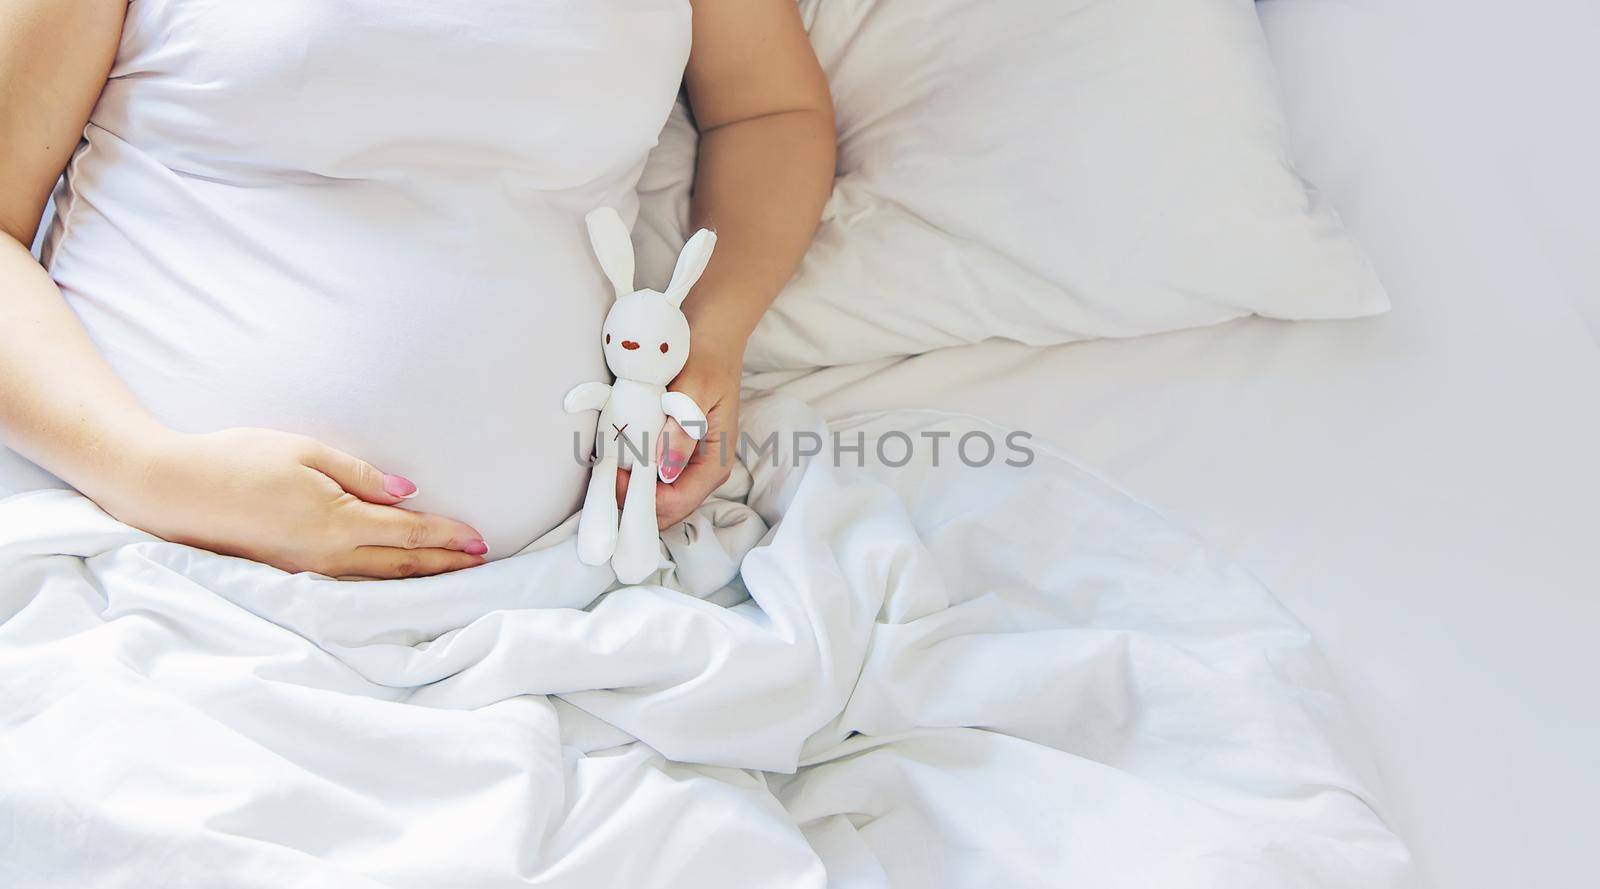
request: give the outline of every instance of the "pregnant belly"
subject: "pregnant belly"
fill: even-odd
[[[515,552],[577,511],[588,470],[574,455],[591,449],[595,415],[567,416],[560,407],[564,393],[578,382],[606,378],[598,334],[610,298],[589,254],[578,208],[531,209],[495,195],[451,193],[427,202],[416,190],[349,201],[342,187],[214,195],[201,183],[187,183],[187,200],[251,200],[246,225],[222,228],[136,225],[141,241],[135,248],[95,206],[71,208],[65,237],[55,232],[50,269],[102,352],[155,416],[177,429],[199,432],[247,424],[306,434],[416,482],[420,494],[407,506],[460,519],[483,531],[494,558]],[[199,205],[169,218],[206,220]]]
[[[593,415],[568,416],[561,409],[562,395],[576,382],[600,377],[604,368],[591,345],[598,321],[570,313],[555,323],[525,311],[502,311],[481,320],[455,313],[413,313],[413,323],[399,328],[379,322],[300,317],[312,337],[208,343],[203,351],[179,357],[184,373],[167,361],[117,362],[137,393],[165,423],[187,431],[206,431],[233,426],[261,426],[305,434],[415,481],[420,493],[406,506],[467,521],[483,533],[494,558],[511,554],[558,524],[579,507],[587,470],[576,457],[592,447]]]
[[[572,312],[557,320],[524,310],[500,311],[482,319],[452,311],[412,313],[411,323],[399,327],[370,319],[298,315],[302,325],[280,337],[214,340],[189,353],[170,352],[171,360],[116,361],[123,376],[158,417],[173,427],[196,432],[236,426],[261,426],[305,434],[414,481],[420,492],[407,507],[465,520],[483,533],[494,557],[512,554],[558,524],[579,507],[587,470],[576,457],[592,446],[594,415],[567,416],[561,409],[562,396],[575,382],[603,375],[603,364],[592,345],[600,321]]]

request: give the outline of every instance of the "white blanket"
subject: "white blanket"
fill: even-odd
[[[1378,815],[1368,768],[1310,638],[1251,577],[1160,517],[1059,456],[1040,451],[1030,467],[963,465],[951,446],[966,431],[1004,432],[962,417],[905,411],[835,424],[845,443],[865,435],[868,467],[790,456],[828,431],[799,403],[766,398],[746,405],[746,429],[756,442],[777,430],[781,454],[750,461],[711,504],[665,536],[674,565],[657,584],[606,591],[612,577],[575,559],[570,522],[523,554],[457,575],[384,583],[339,583],[162,542],[119,524],[70,492],[29,493],[0,502],[0,881],[6,887],[673,887],[1388,887],[1408,884],[1408,854]],[[872,442],[896,429],[920,443],[907,467],[875,466]],[[947,432],[936,469],[924,432]]]

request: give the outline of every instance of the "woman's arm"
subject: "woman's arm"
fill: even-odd
[[[482,536],[465,524],[396,508],[414,485],[303,437],[265,430],[229,430],[204,436],[172,433],[150,416],[102,357],[46,272],[32,258],[28,249],[53,184],[75,148],[114,59],[128,0],[9,0],[0,6],[0,215],[0,442],[67,481],[119,519],[166,538],[261,561],[289,570],[382,577],[450,570],[481,563]]]
[[[827,83],[792,0],[694,0],[693,48],[686,75],[689,98],[701,136],[692,212],[692,223],[718,232],[718,247],[706,272],[683,306],[693,334],[689,362],[670,388],[690,395],[708,415],[707,435],[698,445],[671,421],[664,439],[661,474],[674,482],[658,489],[658,518],[663,528],[683,518],[729,476],[737,423],[739,380],[746,341],[775,297],[792,276],[811,241],[832,186],[836,154],[834,115]]]
[[[155,424],[98,354],[45,271],[33,261],[28,249],[52,187],[75,147],[114,58],[127,0],[63,2],[23,1],[7,3],[0,24],[0,168],[7,171],[0,183],[0,430],[7,445],[86,491],[101,487],[138,443],[154,437]]]

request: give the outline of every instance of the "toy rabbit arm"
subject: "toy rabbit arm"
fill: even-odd
[[[570,413],[603,409],[610,397],[612,389],[611,385],[599,382],[585,382],[574,387],[564,398],[563,405],[565,412]]]
[[[688,395],[679,392],[667,391],[661,396],[661,406],[664,413],[676,421],[692,439],[699,441],[705,433],[707,426],[707,418],[703,412]]]

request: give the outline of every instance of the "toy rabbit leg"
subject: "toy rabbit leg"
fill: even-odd
[[[619,455],[616,447],[609,447],[606,438],[596,435],[595,460],[579,523],[577,543],[580,560],[589,565],[602,565],[611,557],[615,549],[617,529],[617,513],[615,489]],[[612,387],[606,383],[590,382],[575,386],[564,399],[564,410],[569,413],[603,409],[610,397]]]
[[[615,448],[601,448],[597,451],[598,457],[593,468],[579,521],[577,536],[577,547],[580,560],[587,565],[599,566],[612,557],[617,548],[618,526],[618,514],[615,491],[618,468],[618,458]]]
[[[643,461],[636,460],[632,466],[620,521],[612,567],[619,581],[625,584],[635,584],[643,581],[660,567],[660,542],[656,511],[656,473]]]

